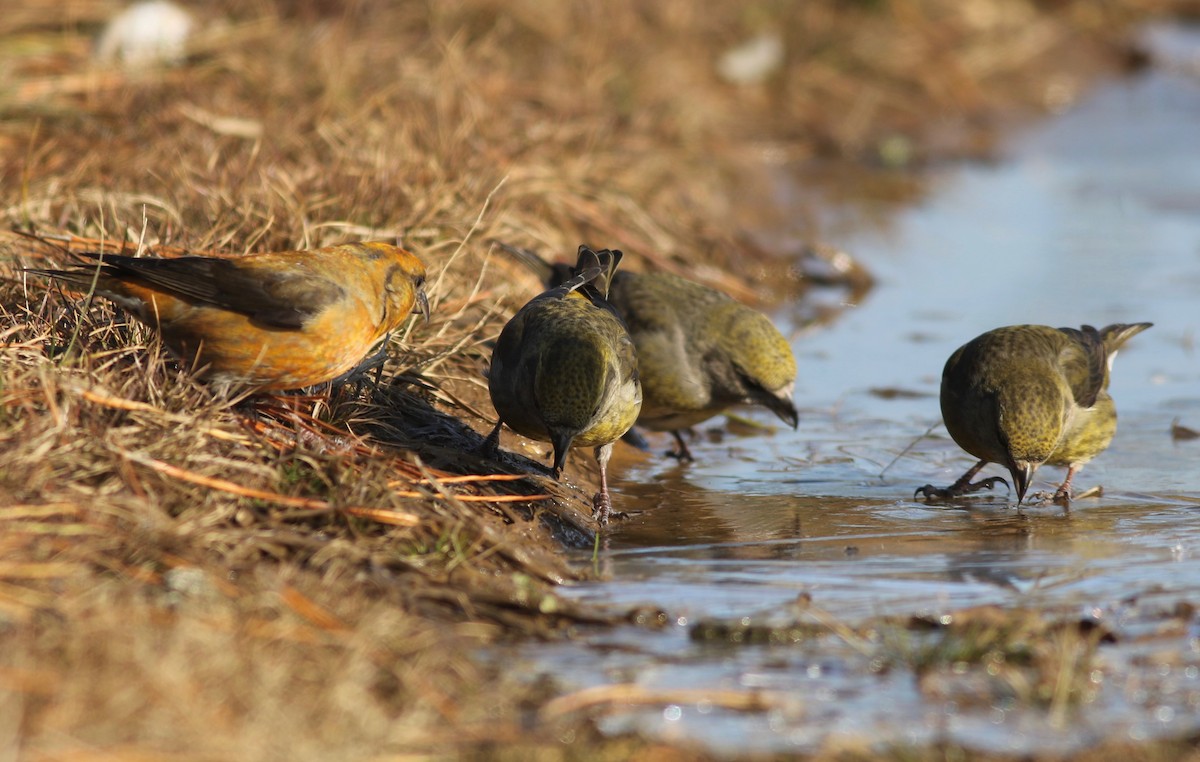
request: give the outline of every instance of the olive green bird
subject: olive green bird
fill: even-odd
[[[600,470],[600,488],[592,503],[599,524],[607,523],[613,508],[607,480],[607,466],[614,443],[632,427],[643,403],[635,348],[622,321],[605,299],[615,270],[623,255],[619,250],[595,250],[580,245],[575,276],[529,301],[503,328],[494,350],[489,377],[489,390],[499,420],[485,442],[485,449],[495,452],[503,424],[525,436],[552,443],[554,451],[553,476],[560,479],[569,447],[593,447]]]
[[[1128,339],[1153,325],[1149,323],[1113,324],[1098,331],[1087,324],[1078,329],[1030,325],[1002,327],[983,334],[954,351],[944,367],[940,396],[941,409],[946,428],[956,443],[980,461],[947,489],[926,485],[916,491],[926,497],[951,498],[1007,482],[999,476],[971,482],[987,463],[997,463],[1007,468],[1015,484],[1020,506],[1036,470],[1043,464],[1067,467],[1066,477],[1054,496],[1054,502],[1070,503],[1071,482],[1078,469],[1108,447],[1116,431],[1117,417],[1114,403],[1107,390],[1113,358]]]
[[[636,348],[644,398],[637,424],[653,431],[670,431],[677,443],[680,460],[693,460],[681,432],[737,405],[746,404],[765,407],[795,429],[799,416],[792,398],[797,369],[792,349],[767,316],[718,291],[671,274],[619,272],[613,279],[608,299],[626,325]],[[535,252],[495,242],[540,275],[549,285],[561,282],[573,274],[569,265],[545,263]]]

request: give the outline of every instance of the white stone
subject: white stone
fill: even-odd
[[[96,58],[103,63],[119,62],[130,67],[142,67],[160,63],[175,64],[184,58],[185,44],[194,24],[192,17],[186,10],[168,0],[146,0],[130,6],[110,20],[99,39],[96,48]]]

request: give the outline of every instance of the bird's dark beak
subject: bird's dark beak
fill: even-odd
[[[769,407],[780,419],[789,424],[791,428],[795,429],[798,425],[798,412],[790,396],[786,397],[776,397],[774,402]]]
[[[758,400],[762,404],[777,415],[781,419],[794,429],[798,426],[798,412],[792,399],[793,389],[793,384],[788,384],[785,388],[775,393],[763,391]]]
[[[553,476],[556,481],[560,479],[565,466],[567,455],[574,438],[574,434],[565,434],[561,432],[551,432],[550,437],[554,452],[554,461],[552,469]]]
[[[423,289],[417,291],[413,314],[419,314],[423,315],[425,323],[428,324],[430,317],[430,308],[427,296]]]
[[[1014,481],[1014,485],[1018,496],[1018,506],[1020,506],[1027,491],[1038,465],[1027,462],[1010,465],[1009,469]]]

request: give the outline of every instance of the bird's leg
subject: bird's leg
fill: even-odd
[[[612,512],[612,506],[611,497],[604,482],[604,478],[602,475],[601,480],[601,490],[594,495],[593,500],[593,515],[601,526],[607,525]]]
[[[366,361],[374,364],[375,374],[375,384],[378,388],[382,381],[382,375],[384,367],[388,358],[388,348],[391,338],[391,334],[389,333],[384,336],[380,346],[379,350]],[[428,322],[428,314],[426,311],[426,322]]]
[[[671,433],[675,439],[678,445],[678,450],[668,453],[669,456],[678,458],[679,462],[692,462],[694,459],[684,439],[680,430],[672,430]]]
[[[981,460],[954,483],[946,488],[939,488],[929,484],[917,489],[914,495],[914,499],[919,495],[929,498],[949,499],[984,489],[993,489],[998,482],[1011,489],[1007,481],[1000,477],[991,477],[975,482],[971,481],[989,461]]]
[[[495,458],[499,449],[499,434],[504,421],[498,421],[496,425],[489,434],[479,448],[479,452],[486,457]]]
[[[345,372],[328,382],[330,389],[335,389],[352,381],[357,381],[371,370],[376,370],[375,381],[377,387],[382,380],[382,372],[388,358],[388,342],[389,336],[384,339],[378,350],[362,360],[353,368]]]
[[[1075,465],[1069,465],[1066,476],[1063,482],[1056,491],[1051,501],[1065,506],[1069,506],[1072,498],[1071,491],[1071,481],[1077,469]]]
[[[595,447],[595,456],[598,462],[600,471],[600,489],[593,499],[593,513],[599,525],[603,526],[608,524],[610,517],[624,518],[626,514],[613,512],[611,497],[608,489],[607,476],[607,464],[611,456],[613,443]]]

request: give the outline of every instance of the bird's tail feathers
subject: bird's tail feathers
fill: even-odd
[[[81,266],[74,269],[52,269],[26,268],[23,272],[59,281],[79,290],[86,291],[90,289],[97,276],[96,268],[90,268]]]
[[[127,259],[128,257],[100,251],[80,251],[76,252],[66,251],[72,256],[81,258],[89,261],[76,263],[72,263],[70,269],[34,268],[25,268],[24,272],[44,277],[55,279],[74,286],[90,287],[97,275],[97,270],[102,274],[108,274],[112,271],[108,268],[114,260]]]
[[[1110,354],[1114,354],[1128,339],[1154,325],[1148,322],[1130,324],[1114,324],[1104,327],[1100,332],[1106,351]]]
[[[562,262],[550,263],[533,250],[512,245],[497,239],[489,240],[514,259],[528,268],[550,289],[564,288],[567,294],[590,283],[601,298],[607,299],[612,278],[624,254],[619,250],[595,250],[585,245],[579,246],[576,265],[572,266]]]
[[[553,263],[546,261],[536,252],[530,249],[515,246],[496,239],[490,239],[490,243],[494,244],[518,262],[530,269],[547,288],[554,288],[561,285],[571,279],[574,273],[571,266],[562,262]]]
[[[584,278],[583,283],[590,283],[603,299],[607,299],[613,276],[623,256],[623,252],[619,250],[602,249],[597,251],[592,249],[585,244],[581,244],[578,250],[578,258],[574,270],[577,278]]]

